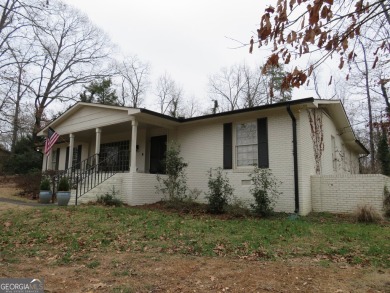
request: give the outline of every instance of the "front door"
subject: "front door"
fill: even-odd
[[[167,148],[167,137],[168,136],[165,135],[161,136],[151,137],[150,158],[150,171],[148,171],[152,174],[165,174],[165,166],[163,162],[164,159],[165,161],[165,156]]]

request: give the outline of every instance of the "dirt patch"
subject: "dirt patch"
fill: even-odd
[[[21,205],[14,204],[12,203],[0,202],[0,213],[2,213],[11,210],[9,209],[20,210],[25,210],[33,208],[31,206]]]
[[[141,253],[114,253],[95,255],[85,261],[58,266],[56,258],[47,259],[31,258],[22,259],[20,263],[0,264],[0,270],[2,277],[32,277],[45,279],[45,292],[295,292],[390,292],[390,270],[366,269],[357,267],[332,265],[324,267],[308,259],[298,259],[286,261],[268,262],[250,261],[243,259],[236,259],[212,257],[198,257]]]
[[[1,175],[0,180],[0,198],[5,198],[22,201],[25,202],[36,202],[36,200],[32,200],[28,198],[18,195],[20,194],[22,190],[21,189],[17,187],[17,183],[15,181],[15,177],[10,176],[6,177]]]

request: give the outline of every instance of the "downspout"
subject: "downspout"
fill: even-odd
[[[298,164],[297,143],[297,132],[296,119],[290,108],[290,105],[287,106],[287,111],[292,121],[293,142],[293,148],[294,168],[294,182],[295,202],[295,213],[299,213],[299,187]]]

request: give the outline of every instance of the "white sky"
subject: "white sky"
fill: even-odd
[[[159,0],[63,0],[67,3],[72,5],[87,14],[93,23],[105,31],[118,46],[123,54],[138,55],[141,60],[150,62],[152,70],[152,82],[155,83],[157,77],[167,71],[178,84],[182,86],[186,98],[193,96],[205,103],[211,103],[208,98],[207,87],[208,77],[216,73],[224,66],[228,66],[245,61],[250,65],[262,64],[269,52],[256,49],[252,55],[248,53],[248,47],[237,49],[229,49],[240,45],[225,37],[229,37],[247,43],[252,35],[256,34],[261,15],[267,4],[277,1],[233,0],[167,0],[163,1]],[[152,107],[153,92],[149,91],[147,107]]]

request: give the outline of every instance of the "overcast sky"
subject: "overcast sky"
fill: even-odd
[[[269,52],[256,49],[253,55],[248,53],[248,47],[237,49],[230,49],[240,44],[227,38],[232,38],[247,43],[258,27],[260,17],[266,6],[266,1],[250,0],[198,0],[194,1],[182,0],[109,0],[63,0],[67,3],[72,5],[87,14],[93,23],[105,31],[123,54],[136,54],[144,61],[151,63],[153,83],[166,70],[184,90],[185,97],[194,96],[208,104],[207,82],[209,76],[216,73],[224,66],[228,66],[245,61],[249,64],[262,64]],[[154,94],[149,91],[149,97]],[[276,1],[270,0],[269,4]]]

